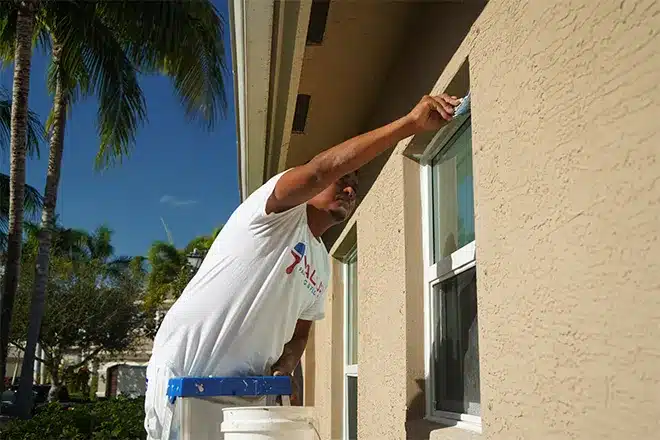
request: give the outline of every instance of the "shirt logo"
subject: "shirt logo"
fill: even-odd
[[[298,242],[291,251],[291,255],[293,256],[293,262],[287,267],[285,271],[287,275],[292,274],[297,267],[297,272],[303,275],[303,285],[315,296],[323,292],[325,286],[324,286],[323,282],[316,279],[316,271],[308,261],[306,254],[306,245],[302,242]],[[305,264],[300,265],[301,261]]]
[[[303,242],[298,242],[291,251],[291,253],[294,259],[293,263],[285,269],[286,274],[291,274],[295,268],[300,262],[305,254],[306,247]]]

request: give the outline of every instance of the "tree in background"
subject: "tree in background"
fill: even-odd
[[[24,47],[26,38],[33,39],[52,55],[48,78],[49,91],[53,97],[53,106],[49,118],[50,150],[38,253],[35,263],[36,272],[31,313],[32,323],[23,364],[25,368],[31,368],[45,302],[51,232],[53,228],[67,113],[76,100],[92,95],[99,100],[98,123],[100,142],[97,167],[122,159],[132,147],[137,130],[146,117],[146,105],[137,78],[137,71],[146,74],[164,74],[172,78],[174,88],[181,100],[187,115],[191,117],[202,117],[210,128],[214,123],[218,112],[223,112],[226,106],[224,83],[225,68],[221,18],[211,1],[198,1],[107,2],[73,1],[65,2],[37,1],[9,2],[0,11],[5,24],[0,36],[5,49],[0,51],[5,60],[13,59],[16,66],[24,66],[20,73],[29,78],[30,47]],[[20,238],[16,251],[7,257],[14,259],[6,267],[17,272],[20,249]],[[10,297],[16,288],[15,277],[8,277],[6,292]],[[28,396],[31,384],[24,378],[19,395]],[[27,84],[15,84],[15,92],[20,88],[27,93]],[[30,406],[19,396],[24,412]]]
[[[32,42],[34,26],[39,0],[25,0],[20,2],[0,2],[0,56],[4,61],[11,58],[14,64],[10,129],[10,197],[6,257],[2,291],[0,299],[0,376],[5,376],[9,331],[13,305],[19,278],[22,240],[23,215],[25,191],[25,166],[27,151],[29,118],[28,99],[30,79]],[[0,389],[4,388],[4,379],[0,384]]]
[[[9,222],[10,194],[10,176],[0,172],[0,249],[4,250],[7,246],[7,234]],[[11,114],[12,110],[11,101],[6,90],[0,88],[0,148],[4,150],[8,149],[10,142],[10,136]],[[37,115],[30,111],[28,113],[27,140],[27,154],[30,156],[39,156],[39,145],[44,139],[45,130]],[[27,218],[31,219],[35,218],[43,206],[43,199],[38,190],[28,185],[25,185],[24,194],[24,209]]]
[[[68,365],[68,369],[77,369],[99,356],[100,352],[112,354],[130,349],[141,337],[145,316],[140,305],[146,275],[137,259],[131,260],[122,272],[111,266],[114,259],[107,251],[113,248],[106,242],[95,249],[104,249],[103,257],[86,255],[83,248],[77,252],[71,248],[88,240],[84,238],[61,248],[53,248],[51,259],[52,263],[47,286],[48,292],[44,316],[40,330],[39,343],[46,355],[38,360],[44,363],[52,379],[52,384],[56,391],[62,384],[63,379],[62,370],[64,355],[75,353],[80,354],[80,361],[73,365]],[[30,320],[30,294],[33,288],[35,272],[25,271],[21,275],[11,331],[11,344],[24,351]],[[28,236],[23,255],[24,264],[30,264],[36,257],[35,236]],[[57,227],[65,236],[54,243],[67,243],[71,230]],[[98,237],[105,234],[88,234],[89,242],[98,244]],[[85,231],[76,231],[81,235]]]
[[[153,337],[160,323],[156,316],[156,312],[162,307],[164,302],[169,299],[173,300],[179,297],[194,275],[194,270],[188,262],[188,256],[196,249],[203,257],[207,253],[223,226],[221,226],[214,229],[211,234],[195,237],[182,249],[178,249],[172,244],[159,241],[153,243],[148,253],[147,259],[151,268],[148,274],[144,299],[144,304],[147,315],[153,318],[147,322],[146,335]]]
[[[65,355],[74,352],[79,354],[81,358],[77,364],[67,366],[73,369],[83,366],[103,352],[111,354],[129,349],[140,338],[144,314],[138,302],[142,293],[141,281],[128,272],[120,277],[108,277],[106,268],[96,260],[73,265],[70,260],[54,256],[52,269],[49,273],[47,302],[40,332],[39,343],[45,354],[44,359],[39,359],[46,367],[52,379],[52,385],[57,388],[62,384],[61,367]],[[25,271],[21,278],[12,325],[11,342],[23,351],[22,341],[26,341],[30,318],[29,314],[30,290],[34,281],[32,272]],[[100,285],[98,279],[104,279]],[[27,376],[31,378],[28,370]]]
[[[20,217],[16,213],[11,211],[12,189],[12,176],[0,173],[0,248],[4,253],[1,263],[6,263],[9,256],[9,229],[17,217],[23,222],[23,209],[25,209],[28,218],[33,220],[43,205],[43,199],[36,189],[25,184],[24,177],[22,194],[23,200]],[[3,281],[3,289],[0,293],[0,378],[4,378],[6,365],[8,335],[15,290],[7,294],[6,288],[18,274],[12,272],[12,268],[19,270],[13,267],[4,269],[9,275]],[[37,115],[27,109],[26,133],[26,153],[30,156],[39,156],[39,145],[44,139],[45,130]],[[6,90],[0,88],[0,148],[5,149],[12,143],[11,129],[13,108]],[[12,255],[20,255],[20,242],[18,250],[14,246]],[[0,389],[4,388],[4,379],[0,383]]]

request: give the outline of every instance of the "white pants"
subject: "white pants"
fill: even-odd
[[[174,405],[169,402],[167,395],[167,391],[169,380],[175,376],[170,368],[162,366],[154,366],[149,364],[147,368],[147,386],[145,398],[145,422],[144,424],[148,440],[170,440],[172,432],[172,423],[174,419]]]
[[[184,436],[180,434],[181,421],[178,416],[179,411],[175,411],[177,403],[171,404],[167,396],[168,383],[170,378],[176,377],[171,369],[167,367],[158,367],[149,365],[147,369],[147,389],[145,399],[145,428],[147,432],[147,440],[180,440]],[[187,416],[187,420],[191,426],[200,427],[199,433],[192,434],[193,440],[206,440],[205,436],[210,440],[220,440],[224,437],[217,432],[222,420],[222,408],[241,406],[261,406],[266,404],[266,399],[261,397],[250,397],[220,396],[207,399],[203,403],[196,405],[197,411]]]

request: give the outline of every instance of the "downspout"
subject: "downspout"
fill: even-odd
[[[247,186],[247,168],[246,137],[246,100],[245,77],[245,66],[246,62],[245,51],[245,22],[244,5],[243,0],[234,0],[228,2],[228,6],[230,19],[230,27],[232,54],[232,58],[235,112],[235,118],[237,145],[237,159],[239,183],[239,193],[240,199],[242,202],[248,193]]]

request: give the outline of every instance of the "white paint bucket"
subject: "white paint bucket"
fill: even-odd
[[[224,436],[224,440],[320,440],[317,429],[316,410],[312,407],[272,406],[261,406],[259,407],[236,407],[223,409],[223,421],[221,425],[221,431]]]

